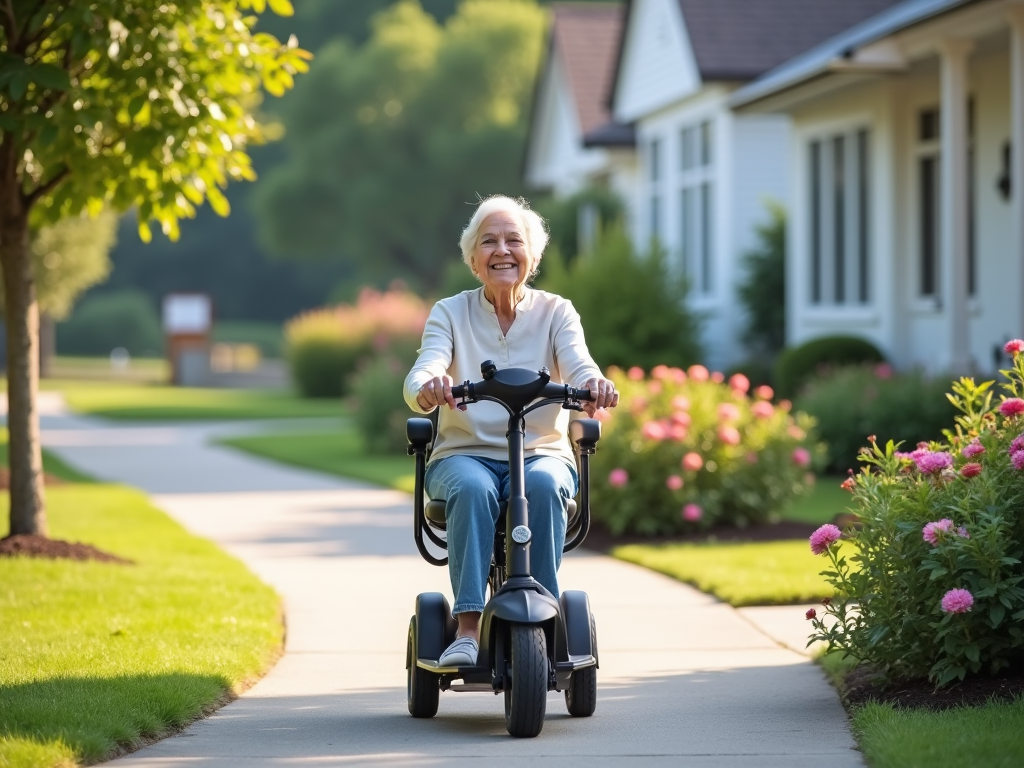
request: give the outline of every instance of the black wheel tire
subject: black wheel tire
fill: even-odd
[[[419,668],[416,663],[417,658],[416,629],[415,616],[410,623],[407,648],[407,701],[410,714],[415,718],[430,718],[436,715],[439,706],[440,686],[440,678],[436,675]]]
[[[565,690],[565,699],[568,712],[572,717],[589,717],[595,713],[597,702],[597,665],[578,670],[572,673],[568,686]],[[596,655],[596,628],[594,620],[591,615],[591,623],[592,647]]]
[[[509,663],[504,686],[505,718],[507,731],[512,737],[525,738],[536,737],[542,730],[545,716],[548,687],[548,663],[545,634],[541,627],[512,625],[509,652]]]

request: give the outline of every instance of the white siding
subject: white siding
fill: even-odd
[[[613,109],[617,121],[627,123],[640,119],[697,91],[700,87],[700,77],[685,28],[678,2],[674,0],[637,0],[632,5],[616,88],[616,97]]]

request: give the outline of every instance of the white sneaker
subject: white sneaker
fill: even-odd
[[[477,661],[478,651],[478,642],[470,637],[459,637],[444,652],[438,660],[438,665],[444,667],[452,667],[475,666]]]

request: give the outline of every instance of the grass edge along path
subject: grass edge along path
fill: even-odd
[[[994,702],[979,706],[962,706],[940,711],[917,708],[897,707],[890,703],[871,703],[851,706],[841,693],[844,677],[855,665],[839,653],[819,655],[816,660],[837,690],[850,718],[851,731],[870,768],[912,768],[919,765],[934,768],[964,768],[977,766],[987,768],[1017,768],[1024,763],[1024,696],[1012,702]]]
[[[0,721],[0,764],[6,768],[31,768],[95,763],[127,753],[175,732],[234,698],[265,674],[281,654],[284,630],[279,597],[239,562],[208,541],[192,535],[151,504],[140,492],[122,486],[94,483],[49,487],[48,510],[52,537],[86,543],[134,561],[134,565],[0,557]],[[0,503],[0,537],[7,532],[6,502]]]
[[[278,433],[223,439],[218,443],[259,456],[291,465],[323,472],[337,476],[360,480],[409,493],[414,491],[414,458],[409,456],[368,454],[363,447],[363,440],[353,428],[346,428],[331,432]]]

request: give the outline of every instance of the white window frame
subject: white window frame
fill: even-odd
[[[716,126],[714,117],[709,115],[681,125],[675,131],[679,149],[676,166],[675,203],[678,207],[678,244],[677,255],[679,267],[688,280],[690,291],[694,298],[708,300],[716,294],[715,253],[716,249],[715,226],[716,207],[715,168],[720,149],[716,144]]]

